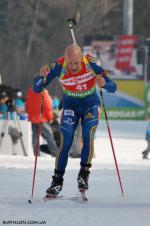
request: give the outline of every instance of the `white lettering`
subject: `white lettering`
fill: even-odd
[[[123,39],[125,40],[121,40],[121,45],[133,45],[135,43],[134,39]]]
[[[70,86],[78,84],[84,83],[88,81],[93,79],[95,76],[95,75],[90,72],[85,74],[84,74],[80,76],[75,77],[71,77],[71,78],[61,80],[61,83],[64,85]]]
[[[121,48],[120,50],[120,54],[125,54],[126,53],[130,54],[132,52],[132,48]]]
[[[134,119],[136,118],[143,117],[144,115],[144,110],[134,111],[135,110],[127,111],[119,110],[121,111],[108,111],[108,117],[113,118],[117,118],[115,119],[119,118],[123,119],[126,118],[130,118]]]
[[[124,56],[121,57],[120,55],[118,58],[118,62],[129,62],[131,58],[127,56],[122,57]]]
[[[67,115],[75,116],[74,115],[74,111],[73,110],[67,109],[68,110],[64,110],[64,116]]]

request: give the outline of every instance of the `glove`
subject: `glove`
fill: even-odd
[[[47,65],[43,66],[40,70],[40,75],[44,77],[48,77],[46,76],[48,75],[50,71],[50,67]]]

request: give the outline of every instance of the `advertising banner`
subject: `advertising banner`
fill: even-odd
[[[98,64],[102,66],[109,72],[110,76],[117,84],[118,89],[116,93],[112,94],[108,93],[104,91],[104,96],[105,104],[109,118],[114,119],[130,119],[141,120],[145,118],[145,111],[144,92],[143,69],[143,65],[138,63],[137,54],[137,50],[135,45],[137,40],[137,37],[133,35],[132,36],[122,35],[118,40],[106,41],[92,41],[90,46],[86,46],[83,48],[84,54],[88,53],[93,56],[95,56],[98,60]],[[97,88],[99,97],[99,91]]]
[[[131,62],[132,62],[132,58],[133,52],[135,45],[137,39],[135,35],[122,35],[120,37],[116,51],[116,61],[115,66],[117,69],[124,70],[129,72],[133,70],[134,70],[133,66]]]
[[[146,84],[148,85],[145,87],[144,95],[145,105],[145,117],[146,119],[150,119],[150,84]]]
[[[120,36],[119,40],[105,41],[92,41],[90,46],[84,46],[83,49],[83,53],[85,54],[89,54],[96,57],[98,59],[98,63],[102,65],[110,74],[113,79],[126,80],[143,80],[143,65],[138,63],[138,50],[139,49],[135,48],[135,43],[137,39],[136,36]]]
[[[117,92],[113,94],[103,91],[105,104],[109,118],[114,119],[124,119],[141,120],[145,118],[145,112],[144,93],[144,82],[142,81],[129,81],[127,80],[123,81],[119,80],[121,81],[116,81],[117,85]],[[97,91],[100,98],[99,92],[99,89],[97,89]]]

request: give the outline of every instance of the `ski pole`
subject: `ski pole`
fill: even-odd
[[[101,88],[100,91],[100,92],[102,103],[103,108],[106,122],[107,126],[107,128],[110,140],[112,150],[115,163],[117,173],[118,177],[121,190],[123,197],[124,195],[124,193],[122,184],[120,175],[117,161],[115,152],[112,138],[110,129],[108,119],[106,110],[104,102],[104,98],[103,93]]]
[[[39,115],[40,121],[40,122],[38,126],[38,131],[37,140],[36,149],[35,156],[34,169],[32,183],[32,190],[31,197],[28,201],[31,205],[32,203],[33,195],[34,193],[35,179],[36,174],[37,162],[38,155],[39,145],[40,136],[42,124],[42,116],[43,112],[44,100],[44,95],[45,87],[46,77],[44,77],[43,80],[43,88],[41,96],[40,112],[40,117]]]
[[[121,190],[123,197],[124,195],[124,193],[122,184],[120,175],[118,166],[116,157],[113,143],[111,134],[109,125],[108,120],[108,119],[105,107],[103,94],[102,89],[100,89],[100,93],[102,101],[102,103],[104,111],[105,118],[107,126],[109,136],[111,145],[114,158],[116,169],[118,177]],[[77,25],[76,24],[76,22],[75,18],[70,18],[72,19],[67,19],[67,21],[69,25],[70,30],[72,38],[74,44],[76,44],[75,34],[74,33],[73,26]]]

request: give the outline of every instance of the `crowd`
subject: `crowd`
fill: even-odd
[[[28,120],[28,114],[27,110],[25,106],[26,101],[26,97],[23,97],[22,91],[19,89],[12,89],[11,87],[4,85],[0,85],[0,119],[7,119],[12,120],[16,117],[21,120]],[[60,108],[60,101],[58,97],[49,95],[49,98],[52,102],[52,111],[59,112]]]
[[[41,152],[55,156],[57,152],[61,142],[61,137],[59,129],[60,123],[60,116],[61,102],[59,98],[55,96],[50,96],[47,90],[45,88],[44,95],[44,103],[42,115],[42,120],[40,116],[41,94],[36,94],[38,93],[33,92],[32,87],[30,87],[26,94],[25,99],[20,89],[12,89],[5,85],[0,85],[0,120],[25,120],[31,122],[32,136],[32,143],[34,156],[36,153],[36,149],[38,133],[38,129],[40,121],[40,119],[42,123],[41,134],[42,139],[43,137],[43,142],[39,146],[38,153],[39,157]],[[75,158],[80,156],[80,152],[82,141],[77,143],[75,138],[72,148],[70,152],[70,156]],[[14,132],[16,135],[16,128],[14,128],[12,136],[13,137],[13,141],[17,142],[18,136],[14,138]],[[80,135],[80,129],[79,127],[77,134]]]

